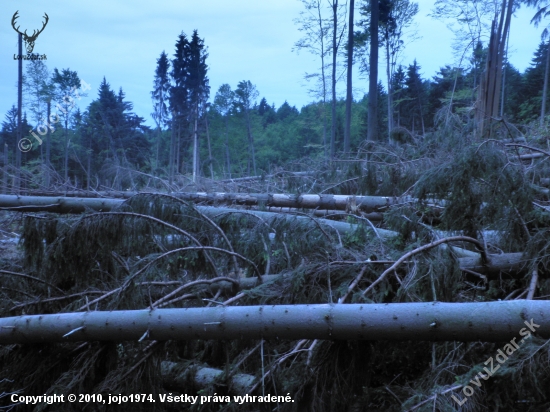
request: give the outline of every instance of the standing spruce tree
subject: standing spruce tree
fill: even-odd
[[[205,112],[205,106],[208,99],[210,91],[209,82],[207,75],[207,70],[206,59],[208,56],[203,40],[199,38],[197,30],[194,30],[188,50],[188,76],[186,80],[186,85],[188,89],[188,96],[189,100],[188,104],[193,121],[193,181],[194,183],[199,175],[199,153],[198,124],[199,116]]]
[[[414,59],[414,63],[407,68],[407,77],[405,81],[406,92],[406,96],[408,99],[406,106],[406,110],[410,117],[409,120],[410,130],[414,133],[419,130],[425,135],[425,123],[424,118],[425,114],[426,94],[425,85],[419,72],[420,67]]]
[[[231,89],[230,84],[222,84],[215,95],[213,109],[220,113],[224,120],[225,130],[225,140],[224,144],[225,148],[227,174],[229,179],[231,179],[231,165],[229,143],[229,127],[228,122],[230,113],[235,103],[235,93]]]
[[[168,72],[170,65],[168,58],[164,50],[157,61],[157,67],[155,71],[154,84],[154,88],[151,94],[153,101],[153,106],[154,110],[152,116],[157,126],[156,156],[155,157],[155,168],[159,168],[159,156],[162,127],[166,127],[168,124],[169,116],[167,104],[169,99],[170,83]]]
[[[194,30],[190,42],[183,32],[179,35],[176,45],[176,52],[172,61],[172,76],[173,84],[170,89],[170,110],[172,114],[172,136],[169,167],[170,180],[172,179],[175,171],[180,171],[180,155],[188,148],[188,140],[182,145],[182,136],[189,130],[189,125],[193,124],[193,180],[198,176],[199,164],[198,120],[204,110],[204,106],[209,96],[210,89],[208,84],[206,59],[208,55],[203,40],[199,38],[197,30]],[[177,138],[174,138],[174,134],[177,129]]]
[[[530,67],[526,69],[522,77],[521,98],[521,103],[519,113],[520,120],[529,121],[534,121],[538,118],[540,119],[542,104],[544,78],[545,78],[545,64],[547,60],[548,46],[543,42],[541,42],[534,54]],[[548,97],[546,96],[546,103],[548,103]]]
[[[406,75],[404,69],[402,65],[398,65],[398,66],[393,75],[391,81],[392,86],[391,87],[393,94],[393,99],[394,113],[398,118],[394,118],[394,125],[398,127],[402,127],[402,117],[404,108],[405,92],[404,94],[405,85],[405,81]]]
[[[115,190],[121,190],[133,184],[132,169],[137,169],[144,166],[149,156],[149,143],[145,137],[145,127],[141,125],[145,120],[131,112],[132,104],[126,100],[122,88],[116,95],[104,78],[100,85],[98,98],[91,103],[83,117],[82,125],[84,145],[94,160],[94,164],[89,157],[88,177],[98,174],[101,182],[106,185],[111,184]]]
[[[257,174],[256,167],[256,160],[255,155],[254,140],[251,129],[250,111],[255,104],[255,100],[259,94],[255,86],[249,81],[244,81],[239,82],[235,94],[237,98],[235,103],[238,110],[244,113],[246,124],[248,139],[248,148],[249,156],[247,170],[249,177],[251,173],[251,163],[252,165],[252,170],[255,176]]]
[[[183,31],[178,37],[176,44],[176,50],[172,64],[172,69],[171,74],[173,82],[170,88],[169,108],[172,115],[171,126],[172,132],[170,148],[169,169],[169,180],[171,182],[175,174],[180,171],[180,151],[182,131],[188,126],[189,112],[187,80],[189,71],[188,63],[189,49],[189,42]]]

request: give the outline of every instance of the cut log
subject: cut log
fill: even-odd
[[[184,366],[174,362],[164,361],[161,364],[161,374],[163,381],[163,385],[166,389],[183,392],[182,388],[188,387],[188,369]],[[197,367],[196,371],[193,375],[193,382],[198,389],[203,389],[213,384],[225,373],[221,370],[208,367]],[[242,374],[236,374],[230,377],[229,394],[234,395],[245,395],[250,392],[253,386],[255,379],[254,375]]]
[[[131,310],[105,312],[99,311],[11,317],[0,319],[0,344],[38,343],[72,341],[115,341],[152,339],[160,341],[170,340],[217,339],[291,339],[356,340],[475,341],[500,342],[523,336],[530,324],[532,333],[545,339],[550,338],[550,301],[515,300],[511,301],[465,303],[445,303],[439,302],[419,303],[284,305],[230,307],[226,306],[178,309]]]
[[[488,261],[484,265],[481,258],[482,257],[462,257],[458,259],[459,263],[461,269],[466,269],[488,275],[488,277],[493,279],[498,277],[501,273],[507,273],[516,274],[524,272],[528,268],[530,261],[524,258],[523,253],[506,253],[499,255],[488,255]]]

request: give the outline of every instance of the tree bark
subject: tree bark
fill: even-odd
[[[174,362],[164,361],[161,364],[161,374],[163,381],[163,386],[167,389],[181,392],[181,388],[188,388],[188,371],[187,367]],[[220,377],[224,374],[223,370],[206,367],[197,367],[192,376],[193,382],[198,389],[203,389],[217,382]],[[230,384],[228,388],[230,394],[235,395],[245,395],[250,393],[256,378],[252,375],[244,374],[234,374],[229,379]]]
[[[486,67],[484,75],[482,79],[480,90],[480,95],[476,119],[478,123],[478,133],[480,137],[484,137],[487,127],[487,120],[498,117],[499,113],[500,92],[502,85],[503,61],[504,56],[506,39],[509,33],[513,4],[513,0],[502,0],[499,23],[493,20],[492,25]]]
[[[226,157],[227,171],[229,179],[231,179],[231,167],[230,156],[229,145],[228,126],[228,122],[227,113],[224,117],[225,122],[226,134],[225,139]]]
[[[392,142],[391,141],[391,134],[393,127],[393,95],[391,73],[390,63],[389,40],[389,35],[386,35],[386,71],[388,92],[387,101],[388,123],[388,141]]]
[[[47,127],[46,136],[46,160],[45,181],[45,185],[49,190],[50,184],[51,167],[50,164],[50,136],[51,132],[50,127]],[[48,122],[51,122],[50,118],[51,114],[51,98],[48,97],[47,104],[47,118]]]
[[[370,0],[371,10],[370,37],[369,75],[368,125],[368,134],[367,139],[371,141],[377,141],[379,137],[378,136],[378,49],[379,45],[378,38],[379,12],[379,7],[378,0]]]
[[[175,142],[175,135],[176,117],[175,112],[172,112],[171,129],[170,149],[169,154],[168,174],[169,176],[169,185],[172,185],[173,181],[174,173],[174,165],[176,145]]]
[[[6,142],[4,145],[4,149],[3,170],[3,193],[6,194],[8,193],[8,175],[9,157],[8,146]]]
[[[326,160],[328,158],[327,141],[327,125],[326,102],[326,85],[325,62],[325,41],[323,23],[322,15],[321,10],[321,0],[316,3],[317,8],[319,28],[321,47],[321,65],[322,87],[323,93],[322,106],[323,128],[323,138],[324,156]]]
[[[198,171],[199,164],[198,147],[197,118],[199,116],[195,116],[194,122],[193,137],[193,168],[192,179],[193,183],[196,183],[199,175],[199,169]]]
[[[210,137],[209,133],[209,129],[207,113],[205,111],[205,124],[206,132],[207,142],[209,157],[209,166],[211,179],[214,180],[213,163],[213,159],[212,154]]]
[[[325,210],[360,210],[368,213],[373,212],[380,212],[392,206],[405,203],[409,203],[416,200],[407,196],[402,198],[377,196],[320,195],[306,194],[301,195],[277,194],[216,193],[198,192],[194,193],[178,192],[166,193],[183,200],[198,203],[215,204],[219,203],[249,206],[264,205],[268,207],[318,209]],[[63,196],[26,196],[0,195],[0,208],[21,211],[50,211],[60,213],[81,213],[88,207],[93,210],[109,210],[120,205],[126,199],[138,194],[137,192],[99,192],[116,198],[118,193],[120,199],[89,197],[72,197],[72,195],[83,196],[83,192],[69,193],[67,197]],[[97,209],[98,202],[102,202],[101,206]]]
[[[255,176],[256,174],[256,168],[255,155],[254,142],[251,130],[251,126],[249,114],[249,109],[245,107],[245,113],[247,128],[248,137],[249,145],[249,151],[251,158],[253,168],[253,172]],[[250,167],[250,160],[249,158],[249,163],[248,172],[249,176],[251,174]]]
[[[220,307],[206,307],[200,308],[109,311],[99,311],[22,316],[0,319],[0,344],[44,343],[73,341],[178,340],[211,339],[321,339],[325,340],[458,341],[464,342],[471,341],[502,342],[523,336],[529,330],[544,339],[550,339],[550,301],[514,300],[493,302],[459,303],[430,302],[424,303],[350,304],[284,305]]]
[[[18,102],[17,125],[17,138],[16,147],[14,147],[16,160],[16,173],[14,185],[15,193],[19,194],[20,190],[21,178],[21,151],[19,148],[19,143],[23,137],[22,126],[22,98],[23,68],[23,60],[21,57],[18,61]],[[22,36],[20,32],[18,35],[18,50],[19,56],[22,56]]]
[[[353,57],[353,39],[354,17],[354,0],[350,0],[349,22],[348,33],[348,50],[347,73],[347,77],[346,110],[346,119],[344,139],[344,152],[348,154],[350,150],[351,130],[351,119],[352,97],[352,79]]]
[[[548,86],[550,66],[550,40],[548,43],[546,54],[546,60],[544,80],[542,100],[541,110],[540,125],[541,129],[544,125],[544,119],[546,111],[546,105]]]
[[[336,120],[336,70],[337,54],[338,50],[336,36],[337,38],[337,18],[338,0],[332,0],[333,18],[333,28],[332,51],[332,76],[331,80],[332,96],[332,102],[331,111],[332,115],[331,124],[331,136],[330,147],[331,159],[334,159],[335,153]]]

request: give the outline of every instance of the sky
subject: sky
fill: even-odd
[[[189,36],[196,29],[208,48],[207,60],[212,100],[220,85],[228,83],[234,90],[240,80],[250,80],[256,87],[261,97],[278,107],[286,101],[299,109],[315,99],[309,94],[304,74],[317,72],[321,64],[315,56],[305,51],[297,53],[291,49],[302,35],[294,21],[304,8],[300,0],[183,0],[173,1],[167,0],[122,2],[101,0],[86,0],[55,2],[40,0],[2,0],[0,6],[0,122],[11,106],[17,104],[17,62],[13,57],[17,52],[17,35],[11,24],[13,14],[19,10],[18,26],[29,34],[42,26],[44,12],[49,16],[48,24],[36,40],[34,53],[47,55],[46,64],[50,70],[68,68],[74,71],[92,88],[77,103],[82,111],[97,97],[97,91],[104,76],[115,92],[122,88],[135,113],[145,118],[147,125],[153,126],[151,93],[157,60],[163,50],[172,58],[178,35],[183,32]],[[416,58],[424,78],[432,78],[443,65],[456,66],[458,60],[452,50],[453,33],[444,23],[429,16],[434,6],[434,0],[419,0],[419,12],[415,20],[418,40],[408,43],[399,63],[410,65]],[[535,10],[523,6],[512,19],[509,54],[510,62],[522,72],[527,68],[540,41],[541,28],[536,28],[529,22]],[[360,99],[368,90],[368,81],[356,72],[354,83],[354,99]],[[384,80],[385,69],[381,62],[379,76]],[[344,80],[340,83],[343,91]]]

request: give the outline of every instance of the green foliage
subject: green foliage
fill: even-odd
[[[532,209],[533,193],[525,180],[525,176],[520,166],[511,164],[503,151],[497,149],[492,142],[477,146],[470,146],[435,167],[423,175],[416,186],[416,194],[421,201],[430,198],[442,199],[446,201],[445,210],[441,217],[441,227],[446,230],[463,230],[465,234],[475,237],[485,228],[497,228],[507,233],[508,247],[515,249],[524,241],[519,216],[527,216]]]

